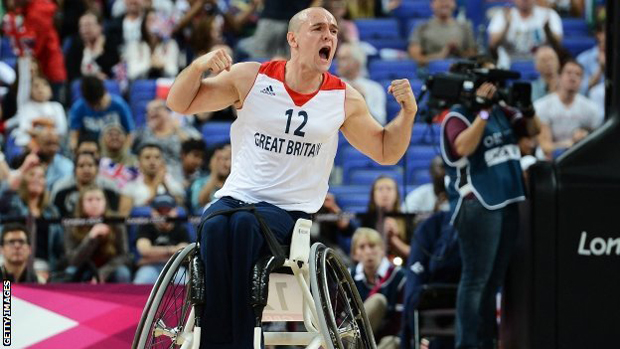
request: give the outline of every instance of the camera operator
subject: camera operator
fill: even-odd
[[[519,136],[536,135],[539,131],[540,123],[534,112],[529,91],[522,95],[515,107],[511,107],[500,101],[497,83],[481,78],[484,82],[477,89],[472,101],[454,105],[442,124],[442,155],[450,181],[446,186],[451,206],[452,222],[459,233],[459,242],[463,265],[457,300],[456,348],[497,348],[496,294],[502,284],[516,239],[519,220],[516,202],[524,200],[525,196],[520,160],[520,154],[517,142]],[[491,62],[477,62],[483,68],[495,68]]]

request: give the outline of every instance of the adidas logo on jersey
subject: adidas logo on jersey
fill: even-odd
[[[261,90],[260,92],[268,95],[275,96],[275,94],[271,85],[269,85],[269,86]]]

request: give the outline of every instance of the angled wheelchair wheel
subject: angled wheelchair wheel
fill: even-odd
[[[363,303],[350,274],[346,267],[333,250],[319,243],[315,243],[311,248],[310,257],[310,277],[311,289],[317,311],[320,331],[325,339],[326,349],[377,349],[371,327],[364,309]]]
[[[195,242],[174,254],[168,261],[159,276],[151,292],[144,309],[132,344],[132,349],[176,348],[180,348],[186,338],[183,334],[185,327],[190,319],[191,304],[188,299],[189,295],[189,262],[193,254],[197,252]]]

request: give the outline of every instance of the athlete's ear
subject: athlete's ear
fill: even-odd
[[[296,32],[289,31],[287,34],[287,40],[291,48],[297,48],[298,45],[297,40],[295,33]]]

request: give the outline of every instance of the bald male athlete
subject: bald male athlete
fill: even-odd
[[[281,244],[290,243],[293,225],[298,218],[308,218],[321,207],[328,189],[328,180],[336,152],[339,129],[353,146],[380,164],[396,164],[407,149],[418,106],[407,79],[393,81],[388,90],[401,105],[401,110],[394,120],[383,127],[372,118],[360,93],[328,72],[337,47],[338,26],[333,16],[324,8],[310,8],[297,13],[290,21],[287,39],[291,49],[291,59],[287,61],[272,61],[261,64],[253,62],[232,64],[232,59],[222,50],[211,52],[197,59],[179,75],[171,89],[167,102],[172,110],[185,114],[219,110],[234,105],[238,110],[237,120],[231,126],[232,170],[224,185],[215,195],[218,199],[203,213],[203,220],[212,212],[254,204]],[[252,348],[254,317],[250,303],[250,276],[252,267],[260,257],[268,251],[256,218],[252,213],[241,211],[227,216],[219,215],[204,221],[201,233],[201,255],[205,264],[206,297],[202,323],[201,348]],[[202,79],[202,75],[209,70],[214,76]]]

